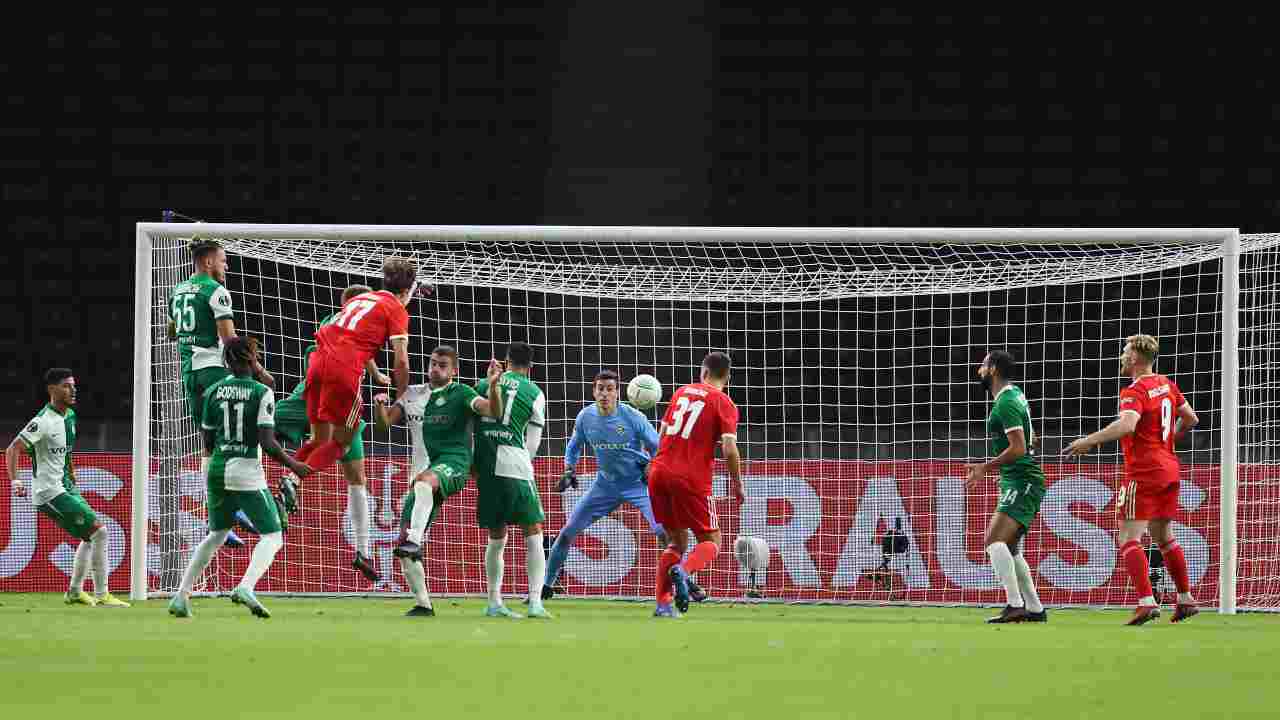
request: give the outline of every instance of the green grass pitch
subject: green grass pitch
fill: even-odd
[[[9,717],[280,718],[520,718],[771,718],[1008,718],[1022,720],[1098,717],[1276,717],[1280,710],[1280,616],[1251,614],[1226,617],[1208,611],[1177,627],[1162,619],[1141,629],[1121,627],[1127,613],[1052,609],[1048,625],[990,626],[982,622],[993,611],[981,609],[704,604],[676,622],[652,619],[650,604],[552,600],[553,622],[482,618],[483,601],[437,599],[437,618],[404,618],[409,600],[262,598],[275,617],[261,621],[225,598],[196,598],[192,620],[171,619],[161,599],[118,610],[63,606],[60,595],[0,595],[0,699]]]

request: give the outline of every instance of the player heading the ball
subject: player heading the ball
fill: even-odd
[[[739,417],[738,408],[724,391],[729,384],[731,361],[726,353],[712,352],[705,357],[700,370],[700,381],[680,388],[674,392],[659,430],[659,448],[649,468],[649,492],[655,518],[666,530],[670,543],[660,558],[656,575],[656,607],[654,615],[658,617],[676,617],[676,611],[687,612],[690,598],[689,576],[710,564],[719,552],[721,537],[712,501],[712,472],[717,444],[721,446],[730,477],[733,496],[740,504],[745,498],[741,475],[741,461],[736,442],[736,427]],[[688,544],[688,531],[692,531],[698,542],[683,565],[680,560]]]
[[[1139,596],[1139,604],[1126,625],[1141,625],[1158,617],[1159,612],[1149,577],[1149,563],[1139,541],[1147,530],[1158,544],[1166,566],[1177,588],[1177,600],[1172,622],[1180,622],[1199,613],[1190,589],[1186,558],[1171,529],[1171,523],[1177,512],[1180,483],[1180,464],[1174,449],[1174,444],[1198,424],[1198,416],[1172,379],[1154,372],[1154,363],[1159,350],[1158,340],[1150,335],[1136,334],[1128,337],[1120,359],[1120,373],[1133,379],[1132,383],[1121,391],[1117,419],[1104,429],[1074,441],[1065,449],[1064,454],[1078,456],[1086,454],[1096,446],[1119,438],[1124,454],[1124,479],[1116,497],[1116,512],[1120,522],[1118,541],[1122,559]]]
[[[350,565],[371,582],[377,582],[381,579],[370,558],[370,515],[364,464],[365,452],[363,439],[366,422],[361,418],[352,435],[352,439],[339,461],[342,473],[348,484],[348,512],[355,537],[355,553]],[[302,445],[311,430],[306,411],[306,378],[310,356],[319,346],[315,342],[303,351],[303,380],[297,384],[288,396],[277,404],[275,416],[275,431],[277,438],[286,439],[295,445]],[[365,369],[378,385],[389,385],[391,381],[377,366],[372,356],[365,364]],[[357,296],[374,291],[366,285],[354,284],[345,289],[341,297],[342,305]],[[333,323],[339,315],[340,309],[319,321],[317,331]]]
[[[319,329],[316,334],[317,350],[311,354],[306,380],[306,402],[308,419],[313,427],[313,435],[295,454],[297,460],[311,465],[317,473],[324,471],[342,456],[351,442],[362,416],[360,384],[367,363],[390,340],[394,357],[392,374],[398,398],[405,396],[409,382],[408,341],[409,318],[406,308],[416,289],[417,264],[408,258],[388,257],[383,264],[383,290],[360,294],[346,301],[334,322]]]

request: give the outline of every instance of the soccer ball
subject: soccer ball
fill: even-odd
[[[654,407],[662,396],[662,387],[659,381],[651,375],[643,374],[636,376],[628,383],[627,393],[628,399],[634,407],[640,410],[648,410]]]

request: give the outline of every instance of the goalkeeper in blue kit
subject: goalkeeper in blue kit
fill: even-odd
[[[544,600],[553,597],[553,588],[576,536],[602,517],[612,512],[624,502],[630,504],[642,513],[662,548],[668,541],[663,527],[655,520],[645,480],[647,465],[659,442],[657,432],[647,417],[633,407],[619,403],[619,376],[611,370],[602,370],[593,379],[593,395],[596,402],[584,408],[576,417],[573,434],[566,449],[564,473],[555,487],[558,493],[577,486],[576,466],[586,445],[593,448],[598,465],[595,481],[588,492],[577,503],[551,549],[542,595]],[[691,582],[691,597],[697,602],[706,598],[703,590]]]

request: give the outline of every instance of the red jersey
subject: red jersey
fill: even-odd
[[[1158,486],[1179,480],[1179,462],[1174,451],[1175,425],[1179,409],[1186,401],[1175,383],[1164,375],[1154,374],[1139,378],[1120,392],[1119,412],[1136,411],[1140,416],[1134,432],[1121,438],[1127,477]]]
[[[365,293],[354,297],[344,304],[332,323],[320,328],[316,335],[319,349],[349,368],[362,368],[389,340],[400,337],[407,338],[409,320],[407,310],[393,294],[385,290]]]
[[[663,420],[666,430],[660,439],[659,448],[651,463],[674,475],[684,478],[693,492],[710,497],[712,491],[712,472],[716,447],[724,435],[736,436],[736,428],[739,418],[738,408],[724,392],[704,383],[694,383],[680,388],[674,393]]]

